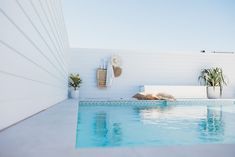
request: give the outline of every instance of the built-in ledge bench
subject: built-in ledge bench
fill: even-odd
[[[196,99],[206,99],[207,97],[207,91],[206,86],[175,86],[157,85],[144,85],[140,87],[140,92],[143,92],[147,94],[151,94],[155,95],[159,93],[165,93],[173,95],[176,99]]]

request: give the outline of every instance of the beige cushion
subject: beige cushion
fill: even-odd
[[[145,100],[158,100],[157,97],[150,94],[146,94],[148,95],[145,95]]]
[[[160,100],[165,100],[170,101],[174,101],[177,99],[173,98],[175,97],[171,95],[166,93],[159,93],[155,96]]]
[[[139,100],[157,100],[156,96],[151,95],[151,94],[138,93],[134,95],[133,98],[135,98]]]
[[[145,97],[146,96],[140,93],[138,93],[134,95],[133,98],[135,98],[139,100],[144,100]]]
[[[159,93],[156,95],[149,94],[143,93],[138,93],[134,95],[133,98],[135,98],[139,100],[164,100],[171,101],[175,101],[175,99],[172,95],[164,93]]]

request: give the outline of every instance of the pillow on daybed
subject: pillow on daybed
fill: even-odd
[[[172,95],[164,93],[159,93],[156,95],[147,94],[143,93],[138,93],[134,95],[133,98],[135,98],[139,100],[164,100],[171,101],[175,101],[175,99]]]
[[[154,96],[150,94],[149,94],[138,93],[134,95],[133,98],[135,98],[139,100],[157,100],[156,96]]]
[[[163,93],[158,93],[156,96],[157,99],[158,97],[158,100],[165,100],[170,101],[174,101],[177,99],[173,98],[175,97],[169,94]]]

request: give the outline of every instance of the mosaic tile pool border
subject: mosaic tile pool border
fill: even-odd
[[[97,106],[100,105],[100,106],[105,105],[113,106],[118,105],[118,106],[123,105],[188,105],[186,104],[192,105],[192,101],[193,103],[193,105],[235,105],[235,101],[233,100],[178,100],[173,102],[169,101],[157,100],[84,100],[79,102],[79,105],[85,106],[86,105],[92,106],[97,105]]]

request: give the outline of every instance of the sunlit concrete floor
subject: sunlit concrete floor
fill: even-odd
[[[74,100],[66,100],[42,112],[0,132],[0,157],[235,157],[235,144],[225,145],[207,145],[185,146],[163,147],[156,147],[142,148],[138,147],[128,148],[119,148],[75,149],[77,114],[77,107],[78,101]]]

